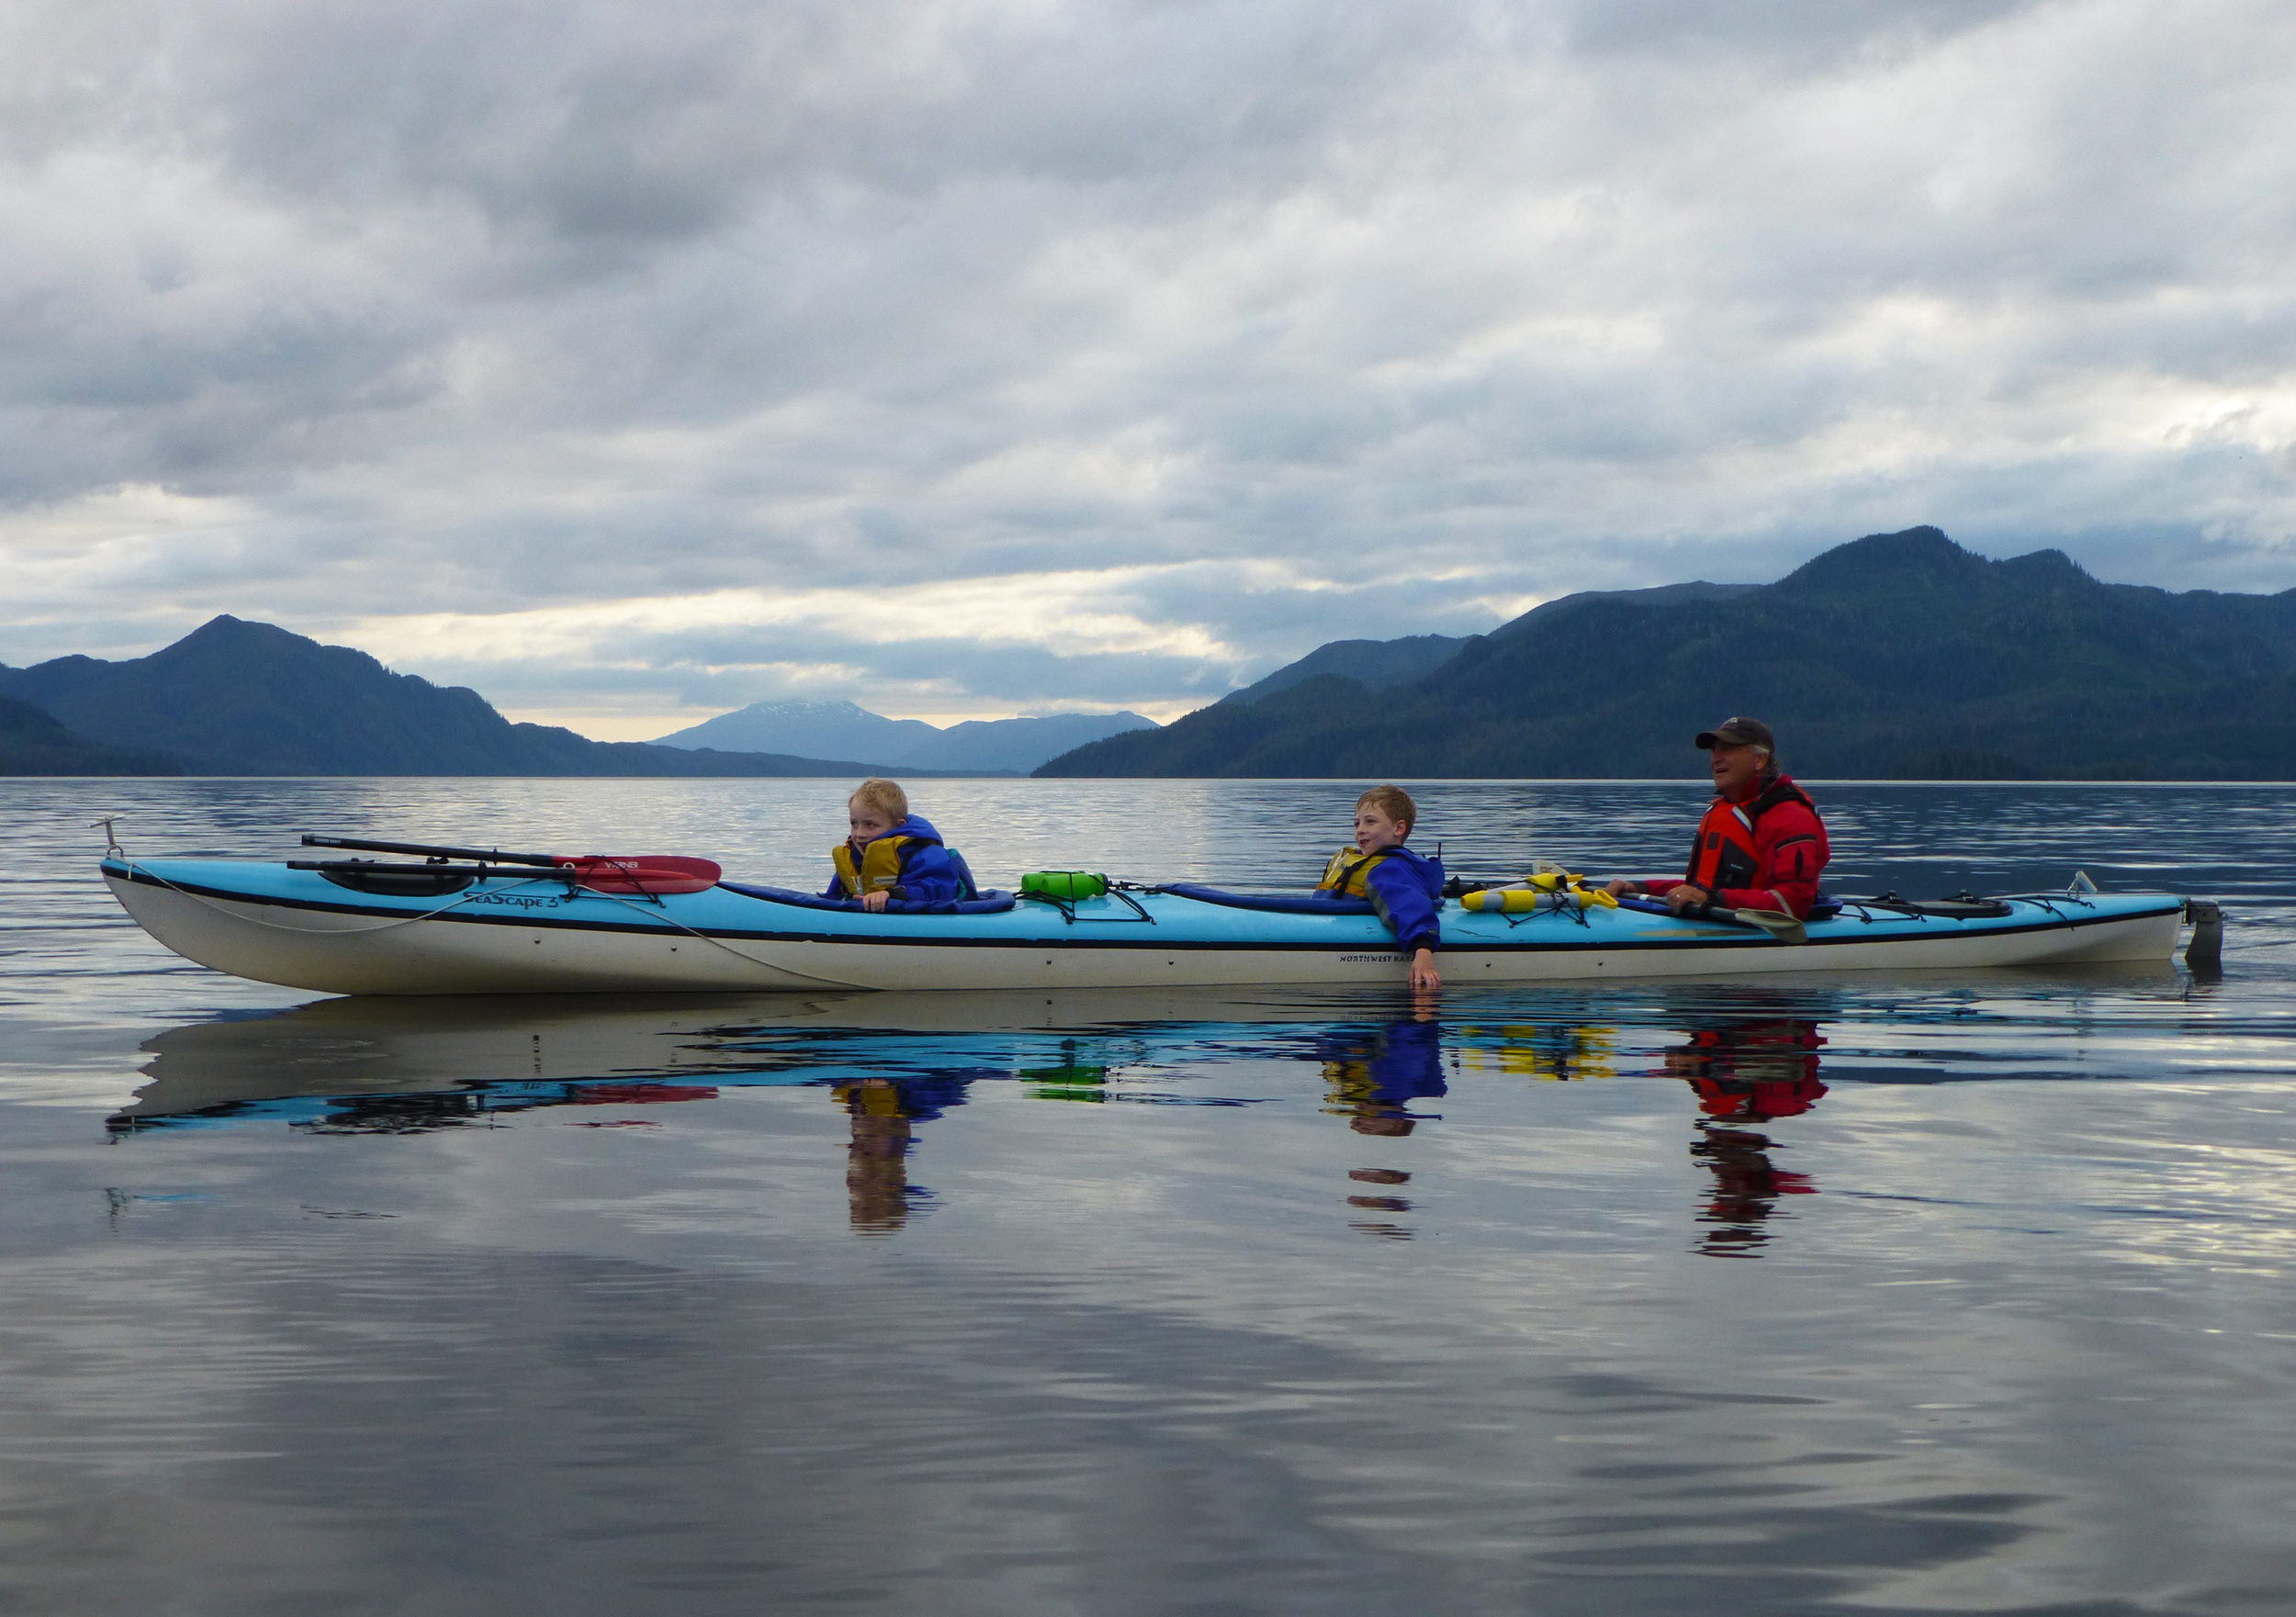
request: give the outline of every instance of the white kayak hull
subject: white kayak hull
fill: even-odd
[[[1399,981],[1406,964],[1373,917],[1269,915],[1160,893],[1141,898],[1150,922],[1104,899],[1062,910],[1034,904],[998,915],[881,916],[797,908],[726,889],[644,902],[541,881],[478,885],[450,899],[369,897],[276,864],[215,859],[110,861],[103,874],[128,912],[161,943],[193,961],[241,977],[323,993],[361,994],[1167,988],[1270,985],[1372,986]],[[1761,933],[1616,910],[1519,918],[1445,906],[1441,972],[1453,984],[1881,970],[1943,970],[2167,960],[2178,941],[2183,902],[2170,894],[2020,900],[2006,921],[1861,914],[1810,926],[1807,943],[1782,944]]]

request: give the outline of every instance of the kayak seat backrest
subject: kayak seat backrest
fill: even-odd
[[[423,898],[444,896],[460,892],[471,885],[472,877],[405,866],[370,870],[322,870],[318,872],[326,881],[344,888],[369,894]]]
[[[1868,910],[1947,919],[1997,919],[2009,917],[2015,913],[2014,905],[2006,900],[1991,898],[1969,898],[1930,901],[1911,901],[1899,899],[1894,893],[1873,899],[1851,898],[1846,902]]]
[[[1272,913],[1325,915],[1375,915],[1374,905],[1365,899],[1274,893],[1242,893],[1193,883],[1166,883],[1156,889],[1160,892],[1222,906]]]
[[[991,890],[983,892],[974,899],[934,902],[889,900],[883,913],[895,915],[975,915],[997,913],[1013,909],[1018,902],[1010,892]],[[824,898],[809,893],[764,885],[723,881],[717,884],[727,892],[786,905],[816,910],[865,913],[858,900]]]
[[[1839,915],[1843,907],[1843,902],[1820,889],[1816,895],[1805,919],[1810,921],[1829,919]]]
[[[961,880],[963,900],[967,902],[978,901],[985,896],[981,891],[962,855],[955,848],[943,844],[943,849]]]
[[[2006,901],[1994,899],[1924,901],[1909,903],[1903,906],[1918,914],[1948,918],[2004,918],[2015,914],[2014,906]]]
[[[679,894],[703,892],[718,883],[723,869],[712,860],[679,856],[556,856],[555,864],[572,869],[580,886],[604,893],[651,894]]]

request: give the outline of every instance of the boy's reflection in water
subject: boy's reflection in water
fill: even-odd
[[[1768,1153],[1777,1146],[1767,1135],[1736,1125],[1761,1124],[1806,1112],[1828,1092],[1820,1078],[1818,1050],[1825,1042],[1811,1020],[1784,1017],[1729,1024],[1694,1031],[1687,1044],[1665,1051],[1666,1071],[1688,1082],[1700,1101],[1702,1136],[1690,1146],[1691,1155],[1712,1172],[1716,1184],[1699,1221],[1710,1227],[1695,1249],[1706,1255],[1752,1257],[1770,1238],[1765,1226],[1780,1196],[1815,1194],[1818,1188],[1806,1175],[1774,1167]]]
[[[945,1109],[962,1104],[973,1075],[951,1073],[873,1077],[835,1086],[831,1095],[844,1106],[850,1118],[847,1182],[850,1227],[858,1233],[883,1236],[901,1230],[913,1210],[921,1214],[931,1191],[907,1183],[906,1160],[912,1142],[914,1123],[939,1117]]]
[[[1353,1132],[1378,1140],[1408,1137],[1425,1116],[1411,1110],[1412,1101],[1443,1096],[1447,1092],[1441,1067],[1441,1031],[1431,1009],[1422,1006],[1412,1017],[1368,1033],[1331,1036],[1318,1042],[1327,1092],[1326,1112],[1348,1117]],[[1404,1213],[1412,1204],[1401,1196],[1356,1194],[1348,1196],[1348,1206],[1364,1212]],[[1409,1172],[1386,1166],[1350,1170],[1350,1181],[1368,1185],[1401,1186],[1410,1183]],[[1376,1238],[1409,1240],[1407,1228],[1383,1220],[1357,1220],[1350,1227]]]

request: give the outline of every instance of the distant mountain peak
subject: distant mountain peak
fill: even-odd
[[[175,646],[233,640],[261,641],[281,636],[290,639],[305,638],[276,625],[251,622],[225,613],[215,616],[174,643]]]
[[[2076,580],[2093,581],[2093,577],[2062,550],[2052,547],[2035,551],[2002,561],[1998,565],[2029,578],[2046,579],[2054,576],[2068,581]]]
[[[1935,526],[1924,525],[1895,533],[1867,535],[1828,550],[1793,571],[1771,588],[1791,594],[1866,590],[1885,581],[1924,590],[1960,586],[1975,578],[1990,564],[1983,557],[1959,545]]]
[[[356,648],[327,645],[276,624],[242,620],[230,614],[219,614],[175,642],[150,655],[161,666],[190,660],[211,661],[218,657],[308,660],[312,658],[355,659],[358,665],[382,670],[379,660]]]
[[[1154,728],[1154,722],[1135,713],[1049,715],[962,722],[944,729],[921,720],[891,718],[874,713],[849,701],[801,700],[754,703],[658,738],[658,745],[685,748],[712,747],[816,754],[827,748],[842,757],[857,751],[895,768],[1023,772],[1074,747],[1132,728]]]
[[[793,699],[779,702],[760,702],[737,711],[761,714],[790,715],[849,715],[876,717],[849,700]]]

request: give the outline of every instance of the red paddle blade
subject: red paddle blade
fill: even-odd
[[[723,870],[715,862],[700,859],[668,855],[591,856],[555,856],[556,864],[573,868],[580,885],[603,893],[672,894],[699,893],[717,884]]]

